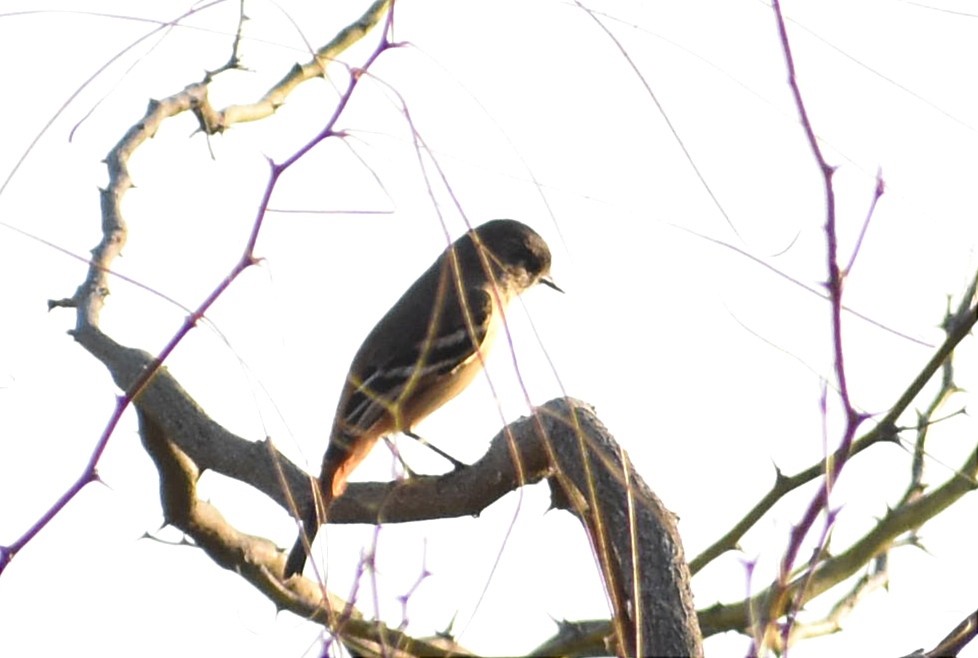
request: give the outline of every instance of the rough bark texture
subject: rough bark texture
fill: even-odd
[[[619,654],[653,656],[702,656],[701,637],[689,583],[690,577],[675,519],[635,471],[623,450],[619,447],[590,406],[571,399],[556,399],[541,408],[537,416],[519,422],[539,424],[548,441],[557,468],[550,480],[558,501],[582,520],[598,556],[615,614],[614,625]]]
[[[504,494],[526,484],[549,479],[556,507],[568,510],[582,521],[599,561],[614,612],[607,649],[620,655],[669,656],[702,656],[701,636],[689,586],[690,577],[674,518],[633,469],[627,457],[587,403],[560,397],[536,409],[534,414],[511,424],[497,434],[483,458],[469,467],[441,476],[425,476],[393,483],[353,483],[331,510],[331,523],[389,523],[477,514]],[[208,417],[165,368],[160,368],[136,399],[143,438],[161,473],[161,495],[167,520],[188,533],[217,563],[246,577],[280,606],[349,632],[360,615],[307,579],[279,580],[285,557],[268,540],[239,533],[211,505],[197,499],[195,485],[199,472],[209,468],[254,486],[292,513],[310,502],[310,477],[275,450],[270,441],[252,442],[232,434]],[[146,369],[156,367],[153,355],[117,344],[96,328],[77,331],[75,338],[108,367],[117,385],[127,391]],[[408,637],[396,643],[405,648]],[[394,638],[387,630],[380,636]]]

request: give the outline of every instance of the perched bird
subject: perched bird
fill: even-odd
[[[482,368],[485,357],[503,321],[503,310],[512,299],[538,282],[560,290],[549,278],[551,255],[546,242],[528,226],[511,219],[497,219],[472,229],[450,245],[401,297],[366,337],[354,358],[341,393],[320,474],[313,492],[315,503],[303,512],[303,528],[289,555],[285,569],[285,578],[302,571],[306,558],[305,534],[310,547],[331,503],[344,492],[349,475],[369,453],[380,438],[398,432],[410,433],[413,426],[461,392]]]

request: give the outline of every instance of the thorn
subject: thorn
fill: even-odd
[[[454,639],[453,630],[457,619],[458,611],[456,611],[450,619],[448,624],[444,630],[439,632],[438,635],[450,639]]]
[[[103,480],[100,474],[96,468],[94,468],[91,474],[90,478],[90,482],[101,485],[111,491],[115,490],[104,480]]]
[[[783,471],[775,464],[775,477],[774,489],[779,489],[785,486],[789,482],[789,477],[785,475]]]

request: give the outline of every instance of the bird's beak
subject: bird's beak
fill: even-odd
[[[566,292],[556,284],[551,278],[547,277],[542,277],[539,282],[551,288],[556,291],[562,293]]]

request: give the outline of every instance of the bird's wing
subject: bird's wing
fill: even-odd
[[[487,336],[492,312],[492,299],[490,293],[480,287],[464,291],[467,304],[447,304],[432,315],[432,321],[424,326],[424,334],[413,338],[412,349],[387,354],[371,363],[362,363],[360,369],[361,381],[350,381],[351,391],[342,410],[343,425],[349,431],[355,428],[367,429],[374,425],[385,412],[396,413],[395,407],[411,395],[412,390],[423,385],[426,380],[450,375],[452,371],[474,358],[478,358],[477,351]]]

